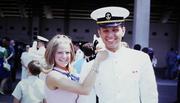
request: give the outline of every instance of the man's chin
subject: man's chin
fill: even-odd
[[[109,45],[105,47],[109,50],[117,50],[118,48],[118,46],[113,45]]]
[[[111,49],[115,48],[115,46],[111,44],[111,45],[106,46],[106,47]]]

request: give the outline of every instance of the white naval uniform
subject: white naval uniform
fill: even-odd
[[[94,87],[93,87],[90,93],[88,94],[90,95],[79,95],[78,102],[76,103],[96,103],[96,96],[95,92]],[[80,74],[80,81],[78,82],[82,83],[90,71],[91,69],[92,63],[93,65],[94,60],[89,62],[84,61],[82,65],[82,68]]]
[[[46,49],[46,48],[42,46],[43,47],[40,47],[37,51],[37,55],[42,56],[40,57],[44,57]]]
[[[96,81],[95,86],[95,90],[99,98],[99,103],[158,103],[158,97],[157,86],[156,82],[152,65],[148,55],[140,51],[138,51],[128,48],[123,47],[114,53],[109,51],[108,52],[109,55],[107,59],[100,64],[99,72]]]
[[[27,68],[26,68],[28,65],[31,60],[28,52],[26,51],[27,52],[23,52],[20,59],[21,59],[21,63],[23,63],[22,70],[21,75],[21,79],[24,79],[28,77],[28,72]],[[25,66],[26,66],[25,68],[24,65]]]
[[[38,60],[45,68],[46,66],[45,57],[44,57],[46,49],[43,45],[42,47],[41,47],[36,51],[33,53],[32,54],[33,60]],[[46,76],[46,74],[42,72],[39,74],[39,78],[43,80],[45,80]]]

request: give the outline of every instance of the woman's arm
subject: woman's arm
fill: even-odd
[[[64,90],[65,90],[76,93],[84,95],[88,95],[90,92],[93,86],[97,75],[99,70],[99,66],[101,62],[105,59],[106,59],[107,55],[108,55],[106,51],[100,51],[97,55],[97,56],[94,62],[90,72],[89,73],[82,84],[80,84],[77,82],[72,81],[64,78],[59,79],[52,75],[48,75],[46,82],[49,88],[52,89],[58,88]]]

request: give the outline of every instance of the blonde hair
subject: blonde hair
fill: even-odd
[[[75,53],[72,41],[68,36],[60,34],[58,34],[54,36],[49,42],[46,49],[45,55],[45,59],[48,66],[52,68],[53,67],[55,63],[55,58],[54,60],[55,54],[56,52],[59,46],[59,45],[64,44],[69,44],[71,49],[70,55],[71,53],[71,58],[70,63],[71,63],[73,62],[75,57]]]

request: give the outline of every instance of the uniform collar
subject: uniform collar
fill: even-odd
[[[121,46],[117,51],[113,52],[107,49],[106,49],[110,57],[112,57],[119,56],[123,51],[125,47]]]

